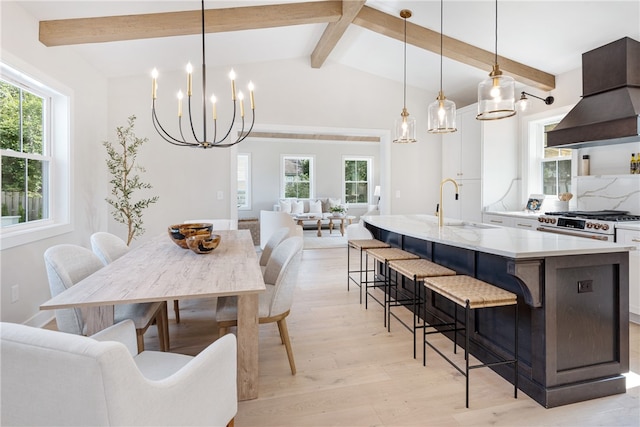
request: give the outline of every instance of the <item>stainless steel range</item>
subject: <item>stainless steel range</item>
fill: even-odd
[[[538,218],[539,224],[537,230],[540,231],[574,236],[614,242],[616,241],[616,226],[623,222],[640,222],[640,215],[631,215],[626,211],[604,210],[600,211],[576,211],[546,212]]]

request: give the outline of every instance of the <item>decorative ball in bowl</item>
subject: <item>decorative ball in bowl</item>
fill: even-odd
[[[168,232],[173,242],[184,249],[188,248],[186,240],[189,236],[200,235],[210,237],[214,225],[210,223],[184,223],[182,224],[176,224],[168,227]]]
[[[203,235],[194,235],[186,238],[187,245],[192,251],[198,254],[207,254],[213,251],[219,244],[221,240],[221,235],[213,234],[209,236]]]

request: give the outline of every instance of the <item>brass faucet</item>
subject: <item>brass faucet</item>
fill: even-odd
[[[440,188],[440,196],[439,203],[437,209],[437,213],[439,220],[439,226],[442,227],[443,225],[443,221],[444,217],[443,212],[443,187],[446,182],[450,182],[454,184],[456,193],[455,194],[455,200],[458,200],[459,196],[459,188],[457,183],[454,179],[448,178],[441,181]]]

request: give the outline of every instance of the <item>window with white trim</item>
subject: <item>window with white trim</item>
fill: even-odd
[[[371,197],[370,192],[372,188],[371,182],[371,170],[372,158],[368,157],[343,157],[344,185],[344,190],[343,199],[346,203],[353,204],[368,204]]]
[[[52,87],[48,86],[5,64],[0,62],[0,144],[1,172],[0,185],[2,201],[2,224],[0,228],[2,249],[52,236],[64,231],[56,230],[56,226],[70,226],[70,145],[69,132],[70,98]]]
[[[540,161],[542,184],[541,182],[542,193],[546,196],[555,196],[561,193],[571,192],[571,168],[572,150],[567,148],[555,148],[547,146],[547,136],[546,132],[553,130],[557,124],[557,122],[544,125],[543,142],[543,153]]]
[[[251,210],[251,156],[249,153],[237,154],[237,206],[239,210]]]
[[[314,197],[314,187],[313,182],[314,176],[313,161],[313,157],[305,156],[294,156],[286,155],[282,157],[281,180],[281,198],[310,198]]]

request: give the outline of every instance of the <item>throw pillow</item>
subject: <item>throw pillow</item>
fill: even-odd
[[[304,202],[302,201],[292,201],[291,204],[291,213],[294,214],[303,214],[304,212]]]
[[[311,200],[313,201],[309,201],[309,213],[320,214],[322,213],[322,204],[320,200]]]
[[[329,208],[336,206],[340,206],[341,204],[341,199],[335,199],[329,198],[328,200]]]
[[[279,202],[280,210],[281,212],[290,213],[292,209],[291,202],[287,200],[280,200]]]

